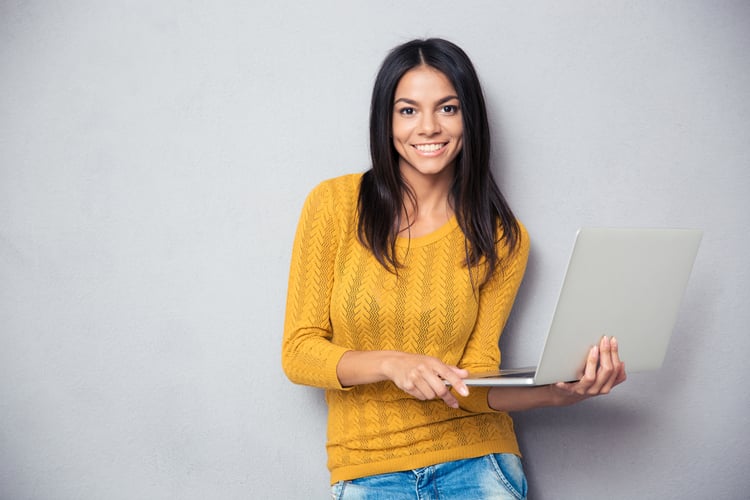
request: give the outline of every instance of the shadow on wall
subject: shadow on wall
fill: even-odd
[[[573,487],[580,498],[595,498],[585,495],[592,493],[584,482],[590,474],[606,478],[623,461],[630,461],[617,453],[626,442],[628,449],[648,449],[648,442],[654,438],[644,429],[650,429],[658,418],[655,414],[657,410],[629,405],[627,400],[619,401],[612,398],[603,398],[596,400],[589,400],[570,407],[533,410],[513,415],[518,439],[524,458],[524,467],[531,491],[536,491],[535,498],[567,498],[550,492],[548,497],[539,488],[543,485],[556,484],[563,475],[567,478],[568,488]],[[559,463],[559,457],[575,457],[575,462]]]
[[[538,362],[538,356],[541,350],[546,332],[542,329],[538,332],[528,332],[521,318],[526,318],[531,314],[532,306],[538,299],[538,292],[540,285],[538,258],[537,253],[532,246],[528,259],[526,271],[504,330],[500,338],[501,362],[504,367],[532,366]]]
[[[692,272],[689,285],[678,314],[678,318],[662,368],[653,372],[629,374],[628,381],[614,390],[610,396],[592,399],[566,408],[546,408],[513,414],[520,446],[524,456],[524,465],[531,488],[555,485],[564,475],[568,491],[537,491],[543,498],[563,498],[573,490],[584,498],[596,498],[585,483],[600,484],[603,477],[610,478],[613,488],[624,494],[658,479],[660,475],[674,473],[671,464],[662,461],[674,459],[661,453],[665,446],[695,439],[675,418],[701,410],[693,392],[706,362],[705,353],[715,348],[716,339],[708,335],[721,298],[717,298],[715,278],[699,258]],[[537,259],[532,252],[524,284],[517,299],[516,322],[523,323],[519,318],[529,313],[528,304],[538,298],[535,290],[541,286]],[[515,365],[510,358],[524,345],[530,353],[529,341],[540,347],[543,339],[524,339],[511,316],[506,334],[502,337],[503,361]],[[575,457],[575,463],[561,463],[560,457]],[[676,476],[672,474],[667,480],[674,481]]]

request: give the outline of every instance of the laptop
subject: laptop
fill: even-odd
[[[535,386],[580,379],[590,347],[597,344],[603,335],[617,337],[620,358],[625,362],[628,373],[657,369],[662,365],[702,236],[702,231],[693,229],[623,228],[582,228],[578,232],[553,317],[537,367],[505,369],[490,373],[472,374],[463,381],[470,386]]]

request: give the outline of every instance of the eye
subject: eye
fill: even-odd
[[[456,105],[445,105],[441,107],[441,112],[447,114],[454,114],[458,112],[458,106]]]
[[[399,109],[398,113],[404,116],[411,116],[415,114],[415,109],[411,107],[406,107]]]

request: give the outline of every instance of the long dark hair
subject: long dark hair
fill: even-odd
[[[385,59],[375,80],[370,109],[370,147],[372,168],[363,175],[358,200],[358,237],[384,267],[396,273],[400,265],[396,256],[395,245],[406,196],[413,198],[413,194],[400,173],[398,155],[392,142],[392,124],[395,89],[403,75],[411,69],[425,65],[440,71],[448,78],[456,90],[462,113],[463,127],[462,149],[457,158],[451,194],[458,223],[466,238],[466,263],[470,269],[485,260],[485,271],[476,284],[481,285],[491,276],[500,263],[497,247],[499,240],[504,239],[510,253],[516,248],[520,235],[519,225],[498,187],[490,168],[490,134],[484,98],[477,74],[469,58],[461,48],[446,40],[433,38],[411,41],[394,48]],[[503,231],[498,236],[498,222]]]

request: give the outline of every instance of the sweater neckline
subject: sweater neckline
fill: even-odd
[[[459,227],[455,213],[445,224],[434,231],[425,235],[418,237],[398,236],[396,239],[396,246],[403,247],[410,247],[412,248],[424,246],[431,244],[441,239],[446,236],[454,230]]]

